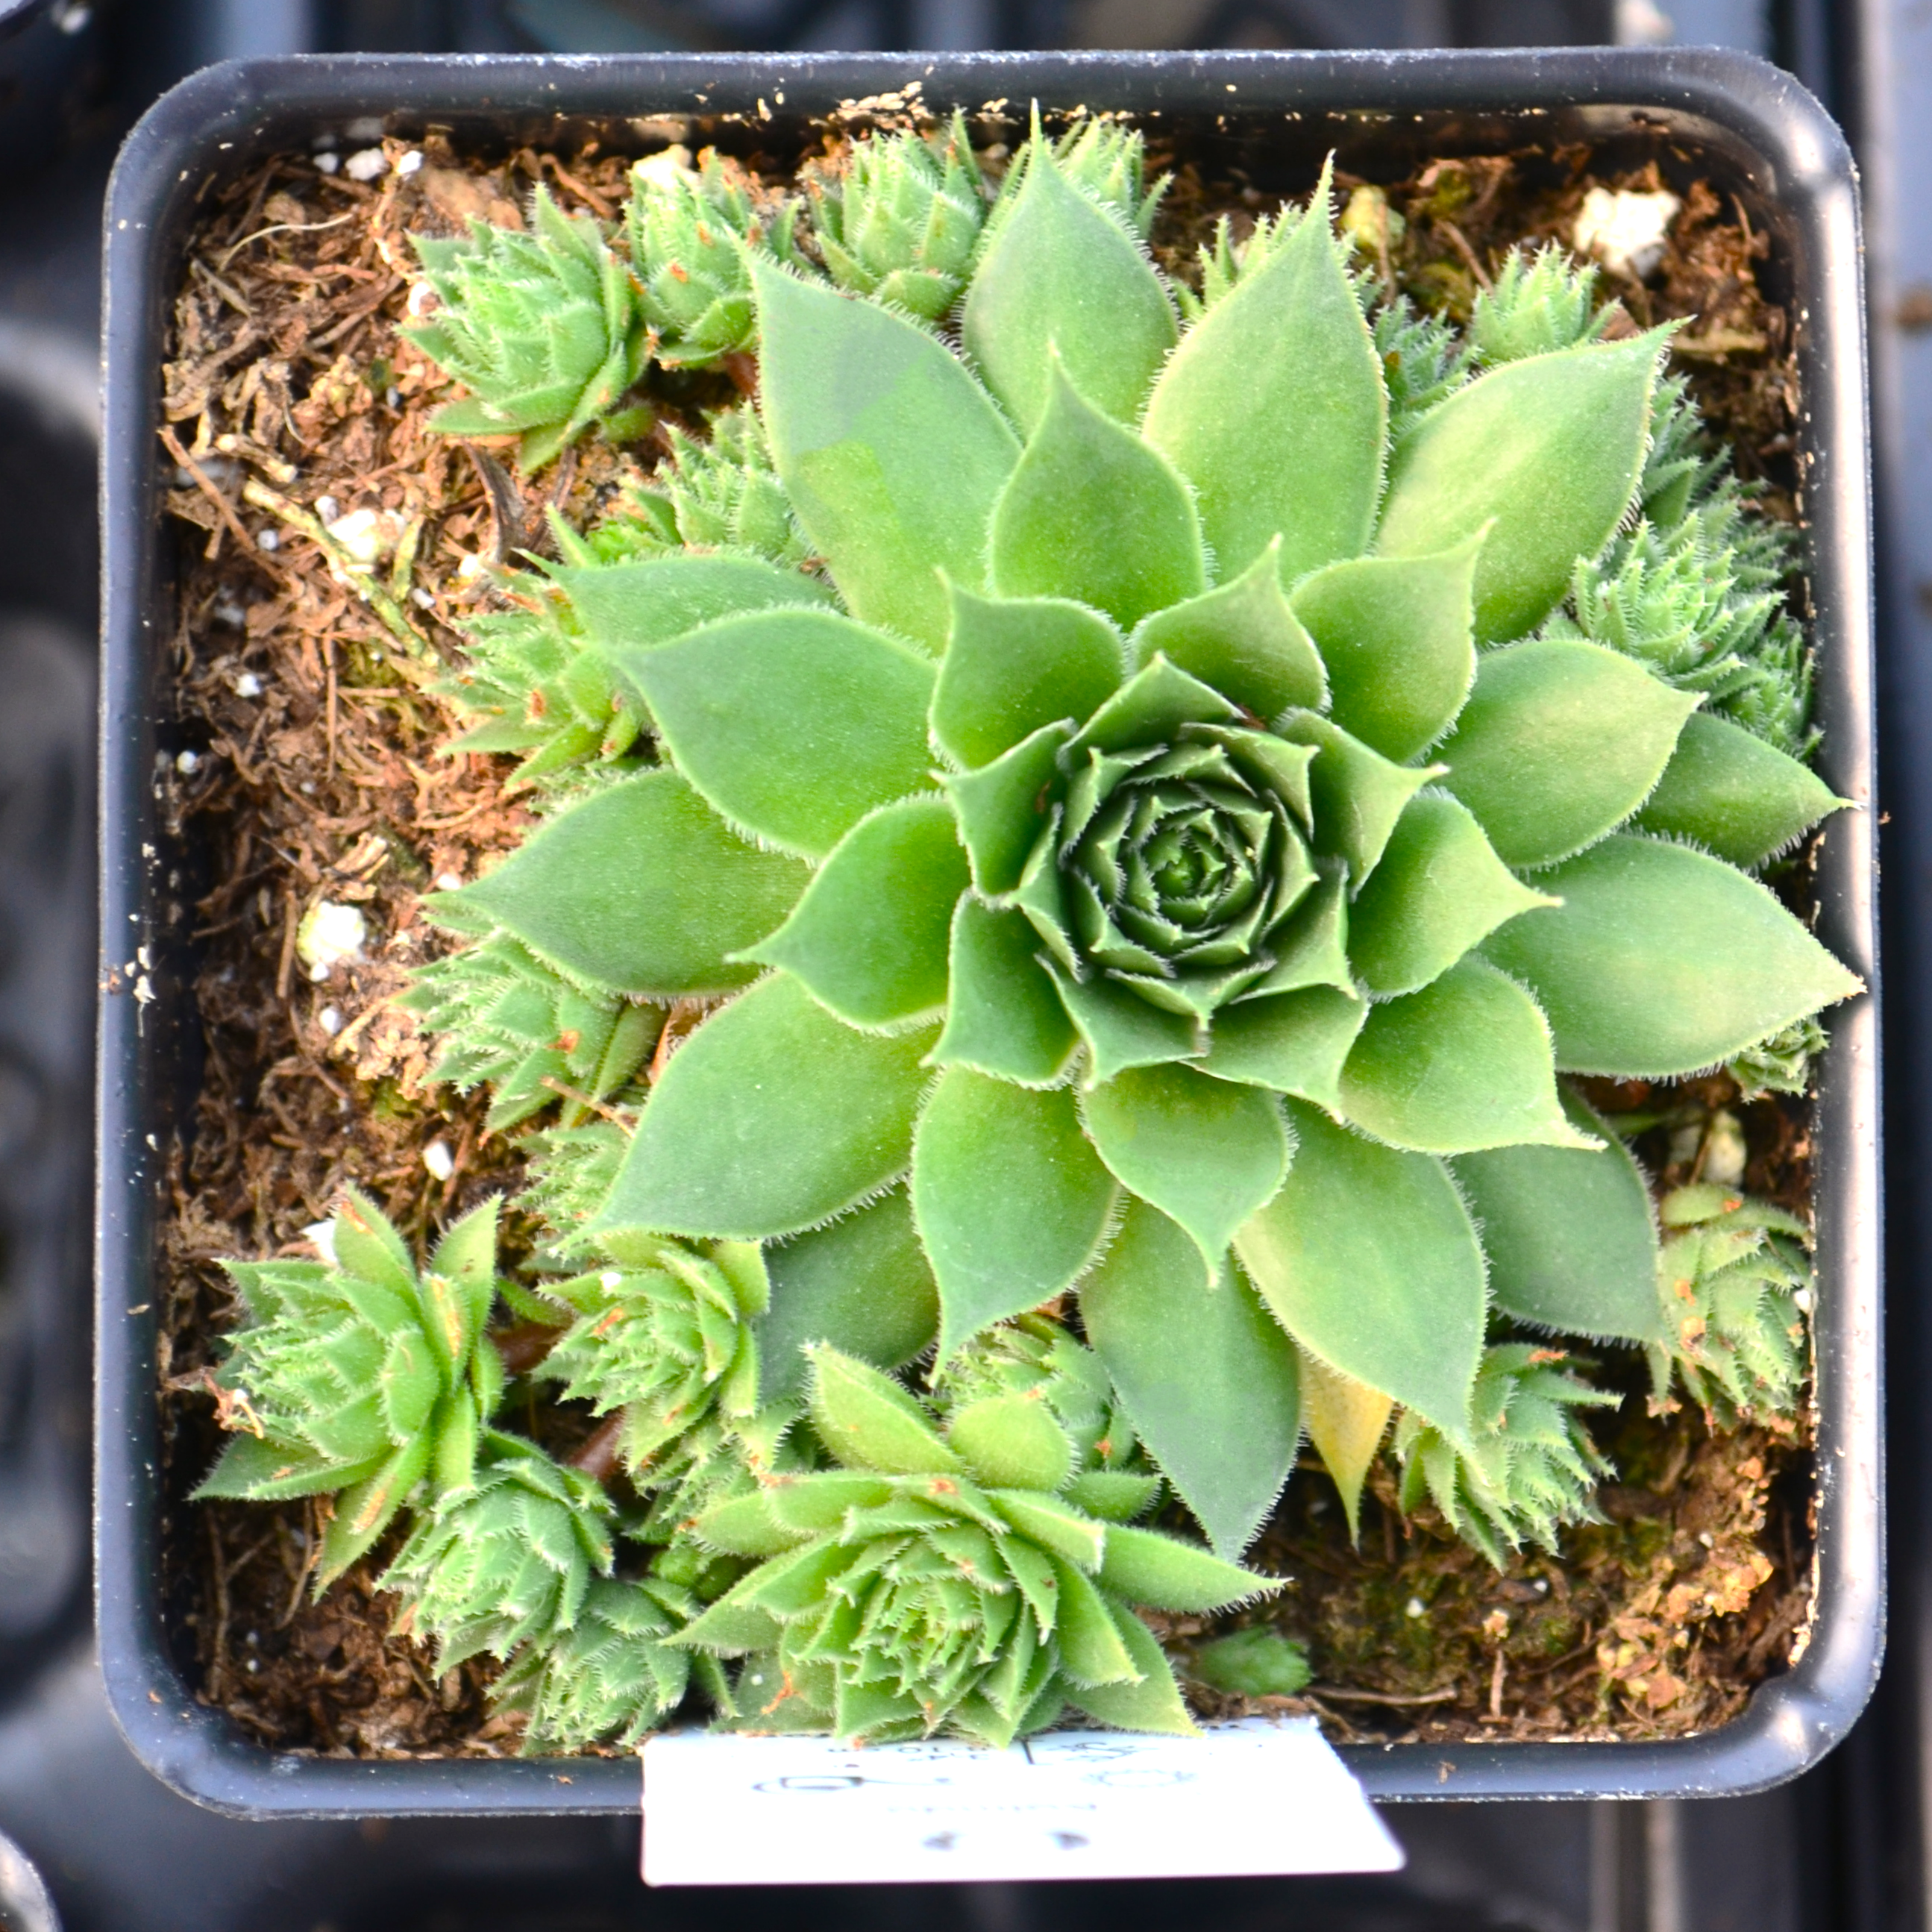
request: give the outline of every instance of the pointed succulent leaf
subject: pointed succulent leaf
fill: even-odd
[[[1785,1025],[1862,990],[1862,982],[1834,959],[1767,890],[1718,860],[1658,839],[1619,832],[1538,878],[1564,904],[1509,922],[1484,943],[1486,956],[1533,990],[1550,1023],[1559,1068],[1644,1078],[1678,1077],[1714,1065]]]
[[[1268,1587],[1268,1580],[1172,1536],[1157,1532],[1117,1526],[1108,1529],[1099,1580],[1101,1586],[1130,1601],[1159,1610],[1202,1614],[1247,1600]]]
[[[1444,784],[1468,806],[1506,863],[1525,868],[1545,866],[1582,850],[1630,815],[1650,793],[1671,759],[1682,727],[1699,701],[1696,694],[1672,688],[1622,654],[1576,640],[1534,640],[1484,655],[1468,701],[1437,754],[1450,768]]]
[[[367,1196],[352,1186],[347,1189],[332,1224],[330,1262],[347,1274],[375,1284],[400,1295],[412,1306],[418,1305],[415,1262],[395,1228]]]
[[[806,1537],[844,1528],[854,1511],[872,1511],[890,1507],[897,1492],[892,1478],[860,1469],[826,1469],[772,1478],[758,1492],[773,1520],[783,1528]],[[704,1520],[716,1520],[714,1513]]]
[[[914,1227],[908,1193],[902,1186],[818,1229],[768,1246],[764,1254],[772,1283],[771,1305],[756,1326],[764,1399],[775,1402],[802,1393],[806,1379],[805,1343],[821,1342],[881,1369],[896,1369],[921,1354],[936,1338],[938,1320],[938,1289]]]
[[[1266,1519],[1293,1467],[1300,1430],[1294,1347],[1244,1280],[1223,1262],[1214,1283],[1203,1288],[1186,1234],[1171,1220],[1142,1202],[1130,1200],[1119,1232],[1080,1292],[1082,1320],[1140,1436],[1221,1556],[1237,1556]]]
[[[1298,1348],[1304,1413],[1310,1440],[1340,1494],[1352,1540],[1359,1540],[1360,1498],[1368,1472],[1385,1436],[1394,1403],[1388,1395],[1334,1369],[1314,1354]]]
[[[1186,484],[1160,453],[1084,399],[1056,362],[1046,408],[994,507],[989,530],[992,584],[1004,597],[1065,597],[1094,607],[1128,629],[1152,612],[1199,594],[1207,587],[1199,526]]]
[[[1658,1238],[1648,1188],[1622,1140],[1573,1094],[1564,1093],[1563,1105],[1574,1126],[1604,1143],[1595,1150],[1524,1144],[1460,1156],[1450,1162],[1455,1177],[1482,1229],[1492,1295],[1498,1310],[1521,1321],[1562,1333],[1645,1342],[1655,1340]]]
[[[434,1457],[435,1439],[427,1432],[398,1448],[379,1469],[343,1490],[325,1532],[314,1586],[319,1593],[368,1552],[392,1524],[411,1493],[430,1469]]]
[[[1482,542],[1480,535],[1439,554],[1411,557],[1361,557],[1330,564],[1297,584],[1292,602],[1294,614],[1317,647],[1328,671],[1332,721],[1376,751],[1399,764],[1413,758],[1433,745],[1456,716],[1468,695],[1477,666],[1472,639],[1474,574]]]
[[[1343,1117],[1393,1146],[1442,1154],[1527,1143],[1575,1148],[1584,1141],[1565,1118],[1558,1094],[1549,1026],[1533,999],[1518,983],[1478,956],[1464,958],[1422,990],[1375,1004],[1343,1069],[1340,1088]]]
[[[1469,1399],[1482,1350],[1486,1304],[1483,1256],[1476,1233],[1446,1168],[1431,1156],[1383,1147],[1334,1124],[1313,1108],[1290,1101],[1288,1109],[1298,1144],[1295,1161],[1282,1191],[1237,1234],[1235,1250],[1253,1285],[1292,1336],[1330,1366],[1420,1412],[1453,1437],[1467,1430]]]
[[[1264,722],[1291,709],[1324,710],[1329,693],[1323,664],[1328,647],[1320,652],[1282,590],[1279,540],[1276,537],[1238,577],[1202,595],[1156,611],[1136,627],[1130,644],[1136,664],[1144,664],[1158,653]]]
[[[1144,433],[1195,488],[1204,532],[1224,579],[1240,573],[1280,535],[1284,580],[1366,548],[1380,488],[1387,405],[1381,367],[1329,222],[1325,183],[1284,244],[1190,329],[1157,381],[1147,410]]]
[[[705,1508],[695,1520],[692,1530],[705,1548],[730,1554],[756,1558],[781,1553],[796,1547],[807,1535],[832,1526],[824,1524],[805,1525],[782,1520],[773,1504],[772,1492],[760,1487]]]
[[[488,1313],[488,1294],[494,1290],[497,1222],[501,1200],[494,1197],[459,1220],[446,1234],[430,1256],[429,1270],[451,1280],[473,1296],[480,1291],[484,1297],[479,1311],[472,1308],[472,1318]],[[472,1319],[472,1332],[481,1320]]]
[[[1112,1612],[1120,1636],[1138,1675],[1138,1680],[1092,1685],[1069,1681],[1064,1685],[1066,1697],[1079,1709],[1102,1724],[1131,1732],[1192,1736],[1196,1732],[1163,1652],[1150,1632],[1128,1610],[1116,1607]]]
[[[1110,1524],[1131,1523],[1151,1508],[1165,1487],[1161,1475],[1138,1475],[1122,1471],[1089,1470],[1071,1479],[1062,1490],[1067,1499],[1086,1514]]]
[[[888,1741],[918,1737],[926,1731],[925,1713],[911,1694],[860,1682],[849,1676],[836,1682],[832,1702],[832,1728],[841,1736]]]
[[[1376,544],[1381,555],[1410,557],[1441,552],[1493,525],[1483,544],[1474,576],[1476,634],[1479,642],[1508,640],[1534,628],[1564,596],[1577,557],[1594,557],[1608,541],[1627,511],[1640,476],[1660,341],[1654,334],[1612,344],[1592,344],[1502,365],[1460,390],[1424,416],[1395,453]]]
[[[854,1026],[872,1028],[916,1024],[940,1016],[946,1004],[950,935],[954,908],[969,883],[968,860],[958,843],[954,816],[944,798],[931,794],[877,808],[848,832],[814,876],[782,927],[742,956],[796,974],[822,1004]]]
[[[867,812],[920,787],[928,766],[925,722],[934,684],[931,666],[911,648],[832,612],[777,610],[722,620],[646,652],[618,652],[616,660],[647,698],[670,756],[687,779],[728,820],[754,838],[820,860]]]
[[[1558,902],[1521,883],[1506,867],[1468,808],[1453,798],[1431,791],[1414,797],[1398,820],[1379,864],[1349,910],[1348,950],[1351,964],[1372,992],[1384,995],[1412,992],[1426,986],[1505,921]]]
[[[1036,133],[1022,164],[1024,176],[974,269],[962,316],[962,341],[975,365],[1025,435],[1032,432],[1047,406],[1055,352],[1082,392],[1117,421],[1132,422],[1177,334],[1173,307],[1161,278],[1126,226],[1069,182],[1048,144]]]
[[[220,1264],[248,1319],[260,1323],[273,1318],[284,1310],[290,1298],[321,1287],[327,1280],[332,1264],[323,1262],[286,1261],[256,1264],[224,1258]],[[398,1305],[402,1305],[402,1298],[396,1297]]]
[[[826,1448],[845,1467],[892,1474],[952,1474],[961,1469],[961,1459],[937,1433],[926,1412],[886,1375],[829,1346],[811,1348],[811,1408],[814,1424]]]
[[[1069,1502],[1041,1492],[1004,1490],[990,1492],[993,1508],[1014,1530],[1054,1556],[1071,1570],[1090,1575],[1100,1568],[1108,1532],[1107,1526],[1088,1519]]]
[[[1202,1071],[1221,1079],[1270,1088],[1314,1102],[1333,1112],[1340,1111],[1340,1081],[1342,1069],[1370,1010],[1368,1003],[1354,992],[1318,986],[1238,1002],[1216,1016],[1208,1054],[1198,1062]]]
[[[590,644],[603,653],[653,647],[717,620],[766,608],[823,606],[832,600],[826,586],[812,578],[750,557],[676,554],[609,566],[552,566],[549,573],[564,590]]]
[[[1030,920],[1019,910],[992,909],[971,895],[962,895],[954,910],[950,942],[948,1000],[945,1027],[932,1057],[939,1066],[958,1065],[1028,1086],[1055,1086],[1066,1076],[1078,1037],[1052,977],[1036,960],[1041,942]]]
[[[1204,1032],[1197,1017],[1167,1009],[1142,997],[1142,990],[1105,976],[1077,981],[1055,960],[1042,954],[1042,963],[1052,976],[1086,1052],[1084,1078],[1088,1085],[1097,1084],[1130,1068],[1162,1064],[1198,1057],[1205,1050]]]
[[[724,1656],[742,1655],[770,1650],[779,1639],[780,1625],[770,1614],[740,1594],[760,1573],[755,1570],[668,1641],[677,1646]]]
[[[726,1240],[713,1244],[706,1258],[726,1284],[736,1304],[736,1313],[744,1319],[754,1319],[766,1311],[769,1306],[771,1286],[763,1252],[758,1243]]]
[[[1055,1492],[1064,1488],[1072,1470],[1072,1447],[1066,1433],[1042,1404],[1022,1396],[994,1396],[970,1402],[955,1414],[947,1430],[947,1440],[978,1480],[989,1486]]]
[[[951,634],[932,699],[931,722],[933,741],[966,770],[988,764],[1041,728],[1060,719],[1084,719],[1119,688],[1124,676],[1124,652],[1120,634],[1105,618],[1085,606],[1060,599],[982,598],[954,587]]]
[[[706,1021],[668,1062],[646,1106],[598,1225],[604,1228],[650,1227],[673,1234],[752,1239],[798,1233],[858,1205],[907,1169],[913,1121],[924,1076],[919,1063],[932,1036],[920,1033],[881,1037],[860,1034],[825,1012],[796,981],[782,974],[763,982]]]
[[[1064,1290],[1087,1268],[1104,1238],[1115,1202],[1116,1185],[1082,1131],[1073,1096],[1065,1090],[1033,1091],[955,1066],[941,1075],[920,1115],[913,1153],[912,1201],[920,1234],[938,1284],[943,1316],[939,1355],[942,1362],[981,1328],[1036,1306]]]
[[[1061,752],[1074,736],[1071,720],[1043,725],[988,765],[941,781],[953,804],[977,890],[988,898],[1004,898],[1019,886],[1028,862],[1048,826],[1052,794],[1062,782]]]
[[[728,962],[728,956],[769,932],[796,898],[807,875],[796,860],[752,846],[731,831],[680,776],[664,770],[645,772],[597,794],[536,832],[502,864],[472,885],[439,899],[476,907],[544,958],[598,985],[644,998],[704,997],[746,984],[755,970]]]
[[[1214,1078],[1184,1064],[1125,1070],[1080,1096],[1081,1119],[1102,1161],[1130,1192],[1157,1208],[1184,1229],[1198,1246],[1210,1288],[1222,1271],[1228,1243],[1239,1226],[1273,1197],[1288,1170],[1292,1150],[1277,1102],[1264,1090]]]
[[[1241,1004],[1259,1001],[1268,995],[1294,992],[1311,988],[1330,988],[1353,996],[1357,984],[1347,951],[1352,915],[1344,877],[1340,866],[1333,866],[1317,880],[1270,940],[1274,963],[1240,995]]]
[[[1213,687],[1157,654],[1133,673],[1124,686],[1087,719],[1069,747],[1064,761],[1073,769],[1088,760],[1092,752],[1129,753],[1181,736],[1188,724],[1232,725],[1240,722],[1238,709]]]
[[[1762,738],[1720,717],[1696,712],[1686,718],[1670,762],[1634,819],[1636,827],[1662,836],[1691,841],[1736,866],[1755,866],[1786,848],[1825,817],[1847,807],[1814,772]]]
[[[475,1488],[475,1471],[482,1427],[476,1400],[468,1388],[458,1388],[445,1400],[435,1418],[430,1476],[440,1498],[444,1502],[470,1493]]]
[[[422,1314],[422,1335],[427,1337],[440,1377],[453,1377],[458,1364],[466,1363],[481,1324],[472,1296],[464,1293],[457,1283],[431,1270],[426,1270],[418,1279],[418,1296]],[[486,1288],[482,1312],[487,1312],[489,1290]]]
[[[1358,890],[1377,866],[1395,826],[1416,791],[1442,775],[1441,766],[1416,767],[1397,765],[1327,719],[1305,711],[1292,713],[1277,724],[1279,734],[1294,742],[1313,746],[1318,754],[1309,768],[1314,820],[1313,848],[1320,856],[1336,857],[1346,866],[1352,884]]]
[[[227,1441],[213,1469],[190,1493],[190,1500],[221,1499],[274,1502],[344,1490],[373,1476],[388,1458],[386,1454],[350,1463],[334,1463],[301,1454],[280,1444],[243,1433]]]
[[[1132,1683],[1141,1675],[1102,1592],[1078,1568],[1065,1562],[1055,1565],[1060,1603],[1056,1633],[1062,1670],[1077,1684]]]
[[[799,518],[856,617],[896,630],[936,652],[944,645],[950,614],[940,572],[970,590],[982,584],[986,526],[994,501],[1019,458],[1019,447],[997,406],[952,353],[920,327],[872,304],[810,286],[774,266],[761,264],[754,271],[760,338],[760,394],[776,466]]]
[[[766,1562],[755,1574],[755,1586],[746,1591],[744,1600],[748,1606],[754,1606],[783,1622],[805,1613],[821,1599],[826,1591],[854,1562],[853,1552],[837,1538],[827,1537],[811,1540]]]

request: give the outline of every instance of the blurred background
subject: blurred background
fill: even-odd
[[[0,1932],[587,1932],[638,1926],[989,1932],[1224,1928],[1229,1932],[1908,1932],[1932,1927],[1932,1876],[1925,1854],[1932,1676],[1932,1329],[1922,1312],[1927,1234],[1915,1172],[1932,1123],[1920,980],[1932,934],[1932,0],[0,0]],[[1705,1802],[1391,1808],[1410,1864],[1394,1879],[646,1894],[638,1882],[636,1819],[244,1825],[174,1798],[134,1762],[110,1721],[92,1660],[88,1600],[88,1168],[93,938],[92,826],[99,212],[109,166],[125,129],[173,81],[217,58],[310,51],[643,52],[677,50],[1464,46],[1591,44],[1727,45],[1775,61],[1821,98],[1849,130],[1864,175],[1881,539],[1880,683],[1885,765],[1894,1592],[1890,1653],[1879,1696],[1849,1742],[1806,1779],[1759,1798]]]

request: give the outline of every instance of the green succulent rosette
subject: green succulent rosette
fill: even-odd
[[[314,1495],[335,1496],[316,1569],[317,1592],[371,1548],[412,1499],[472,1494],[479,1437],[502,1394],[504,1374],[486,1327],[494,1294],[497,1202],[494,1199],[454,1224],[420,1271],[396,1229],[367,1197],[352,1189],[327,1228],[327,1261],[225,1262],[246,1316],[216,1376],[222,1425],[234,1433],[214,1468],[194,1492],[195,1498],[274,1501]]]
[[[670,453],[646,483],[637,482],[620,492],[605,518],[579,542],[563,526],[559,531],[560,544],[574,561],[620,564],[685,548],[738,551],[793,567],[805,562],[806,551],[775,474],[760,419],[750,409],[728,409],[712,418],[709,440],[699,443],[674,424],[666,431]]]
[[[1601,1520],[1593,1503],[1595,1487],[1613,1471],[1584,1430],[1579,1411],[1588,1407],[1615,1408],[1620,1400],[1565,1372],[1563,1352],[1516,1342],[1489,1347],[1477,1376],[1470,1438],[1461,1442],[1409,1413],[1397,1422],[1394,1447],[1402,1468],[1402,1507],[1412,1514],[1426,1499],[1432,1500],[1452,1528],[1501,1570],[1511,1552],[1528,1541],[1553,1550],[1563,1526]]]
[[[1057,150],[1036,140],[1008,178],[959,309],[963,355],[889,308],[751,261],[765,437],[813,568],[698,549],[557,574],[588,641],[632,694],[659,763],[560,815],[460,901],[547,960],[633,1000],[704,1001],[710,1015],[662,1070],[628,1142],[598,1226],[767,1244],[775,1360],[820,1339],[889,1366],[863,1332],[818,1333],[779,1275],[825,1286],[837,1255],[902,1315],[936,1300],[940,1366],[986,1328],[1070,1294],[1136,1433],[1224,1556],[1245,1547],[1288,1475],[1304,1429],[1364,1468],[1394,1406],[1472,1453],[1490,1314],[1607,1340],[1656,1341],[1658,1235],[1643,1178],[1560,1075],[1672,1078],[1750,1053],[1861,986],[1749,872],[1841,802],[1726,696],[1702,644],[1627,650],[1591,593],[1633,527],[1680,533],[1708,478],[1652,462],[1680,404],[1659,378],[1664,333],[1609,341],[1541,274],[1516,278],[1535,324],[1492,314],[1477,357],[1396,307],[1371,320],[1321,194],[1210,268],[1186,314],[1118,203],[1123,150]],[[1714,514],[1695,541],[1742,554]]]
[[[1659,1210],[1666,1232],[1658,1268],[1659,1334],[1648,1349],[1654,1411],[1674,1408],[1673,1382],[1716,1423],[1730,1427],[1742,1418],[1790,1413],[1802,1388],[1806,1360],[1805,1316],[1811,1300],[1810,1232],[1800,1219],[1768,1202],[1752,1199],[1736,1190],[1702,1182],[1676,1189],[1666,1196]]]
[[[742,1429],[758,1411],[758,1361],[753,1323],[770,1302],[770,1280],[758,1245],[729,1241],[693,1246],[638,1234],[606,1237],[598,1244],[602,1264],[571,1278],[542,1282],[542,1296],[564,1305],[572,1317],[536,1372],[561,1385],[564,1399],[589,1402],[595,1414],[621,1414],[620,1463],[642,1486],[654,1486],[666,1461],[682,1472],[684,1440],[709,1421]]]
[[[723,1672],[710,1658],[675,1648],[666,1641],[699,1612],[699,1602],[688,1590],[652,1579],[637,1582],[593,1578],[574,1624],[548,1642],[528,1644],[517,1652],[493,1689],[493,1708],[524,1715],[526,1721],[520,1750],[525,1756],[569,1754],[596,1742],[634,1749],[677,1708],[695,1678],[713,1702],[728,1710],[731,1707]]]
[[[790,238],[798,207],[794,201],[760,208],[742,169],[708,148],[694,171],[681,150],[673,148],[634,167],[624,227],[644,316],[650,326],[652,356],[665,366],[704,367],[747,345],[754,322],[748,266],[753,250],[766,250],[788,262],[797,260]]]
[[[662,1012],[578,987],[506,934],[499,933],[421,969],[410,988],[396,1003],[445,1040],[445,1047],[425,1078],[448,1082],[464,1094],[486,1082],[494,1090],[485,1126],[494,1132],[513,1126],[562,1100],[564,1124],[578,1125],[592,1106],[631,1080],[650,1054],[663,1025]]]
[[[1245,1601],[1272,1587],[1269,1581],[1163,1534],[1128,1526],[1158,1491],[1158,1481],[1142,1478],[1132,1490],[1081,1472],[1073,1444],[1042,1401],[1016,1395],[983,1396],[958,1409],[945,1424],[889,1378],[829,1348],[812,1351],[812,1419],[838,1468],[778,1477],[698,1517],[694,1534],[718,1550],[762,1561],[700,1617],[666,1641],[701,1652],[749,1657],[736,1684],[740,1722],[752,1730],[827,1730],[848,1739],[885,1740],[951,1729],[999,1746],[1052,1721],[1069,1703],[1100,1722],[1138,1730],[1192,1732],[1168,1664],[1131,1605],[1201,1612]]]
[[[808,175],[818,248],[835,283],[930,322],[938,322],[951,310],[964,286],[986,213],[982,183],[962,114],[958,112],[937,146],[912,132],[883,136],[854,143],[841,167],[819,167]]]
[[[892,1367],[921,1350],[932,1332],[929,1294],[896,1314],[875,1276],[838,1243],[806,1246],[801,1276],[798,1254],[749,1242],[683,1243],[638,1230],[607,1232],[581,1243],[596,1264],[568,1277],[540,1280],[533,1300],[568,1311],[566,1324],[534,1372],[598,1417],[614,1416],[614,1459],[646,1503],[626,1532],[638,1541],[676,1545],[698,1514],[767,1475],[807,1467],[809,1451],[792,1436],[801,1411],[805,1366],[801,1339],[771,1325],[775,1277],[791,1318],[818,1337],[855,1332],[859,1345]]]
[[[406,327],[403,333],[471,392],[469,398],[442,406],[430,422],[442,433],[476,437],[517,434],[521,468],[533,472],[612,411],[641,372],[647,350],[645,321],[630,275],[590,217],[566,217],[541,185],[532,196],[530,232],[500,229],[473,218],[465,240],[413,238],[425,279],[442,304],[434,317]]]
[[[398,1628],[434,1646],[439,1672],[484,1652],[505,1659],[526,1644],[549,1645],[575,1627],[594,1578],[609,1574],[614,1558],[614,1506],[595,1478],[555,1462],[532,1442],[492,1428],[484,1433],[469,1489],[439,1498],[423,1512],[377,1586],[401,1599]]]

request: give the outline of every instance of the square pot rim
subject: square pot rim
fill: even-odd
[[[95,1622],[110,1708],[136,1757],[176,1791],[214,1810],[245,1817],[631,1811],[639,1799],[632,1760],[340,1760],[263,1749],[198,1702],[172,1659],[161,1620],[153,1246],[158,1158],[147,1138],[155,1105],[142,1000],[116,963],[142,941],[161,944],[152,826],[160,572],[157,372],[195,182],[278,142],[380,111],[389,128],[748,111],[788,90],[790,115],[920,81],[928,102],[1026,98],[1156,114],[1378,119],[1460,114],[1517,122],[1563,114],[1603,134],[1643,124],[1718,148],[1787,219],[1798,318],[1806,498],[1827,778],[1864,809],[1832,820],[1820,874],[1825,933],[1870,988],[1834,1018],[1819,1100],[1817,1386],[1814,1624],[1803,1656],[1721,1727],[1660,1741],[1343,1746],[1341,1754],[1375,1798],[1430,1800],[1727,1796],[1766,1788],[1808,1769],[1850,1730],[1876,1681],[1885,1606],[1877,959],[1870,508],[1864,340],[1856,169],[1836,124],[1794,79],[1753,56],[1720,50],[1568,49],[1481,50],[596,56],[312,56],[223,63],[188,78],[151,107],[122,148],[105,208],[100,976],[96,1201]]]

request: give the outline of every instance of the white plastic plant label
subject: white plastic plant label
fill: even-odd
[[[1252,1720],[1214,1727],[1194,1739],[1088,1731],[1048,1733],[1000,1751],[950,1740],[852,1748],[824,1739],[682,1732],[650,1738],[644,1748],[643,1877],[652,1886],[1209,1877],[1395,1870],[1403,1852],[1312,1720]]]

